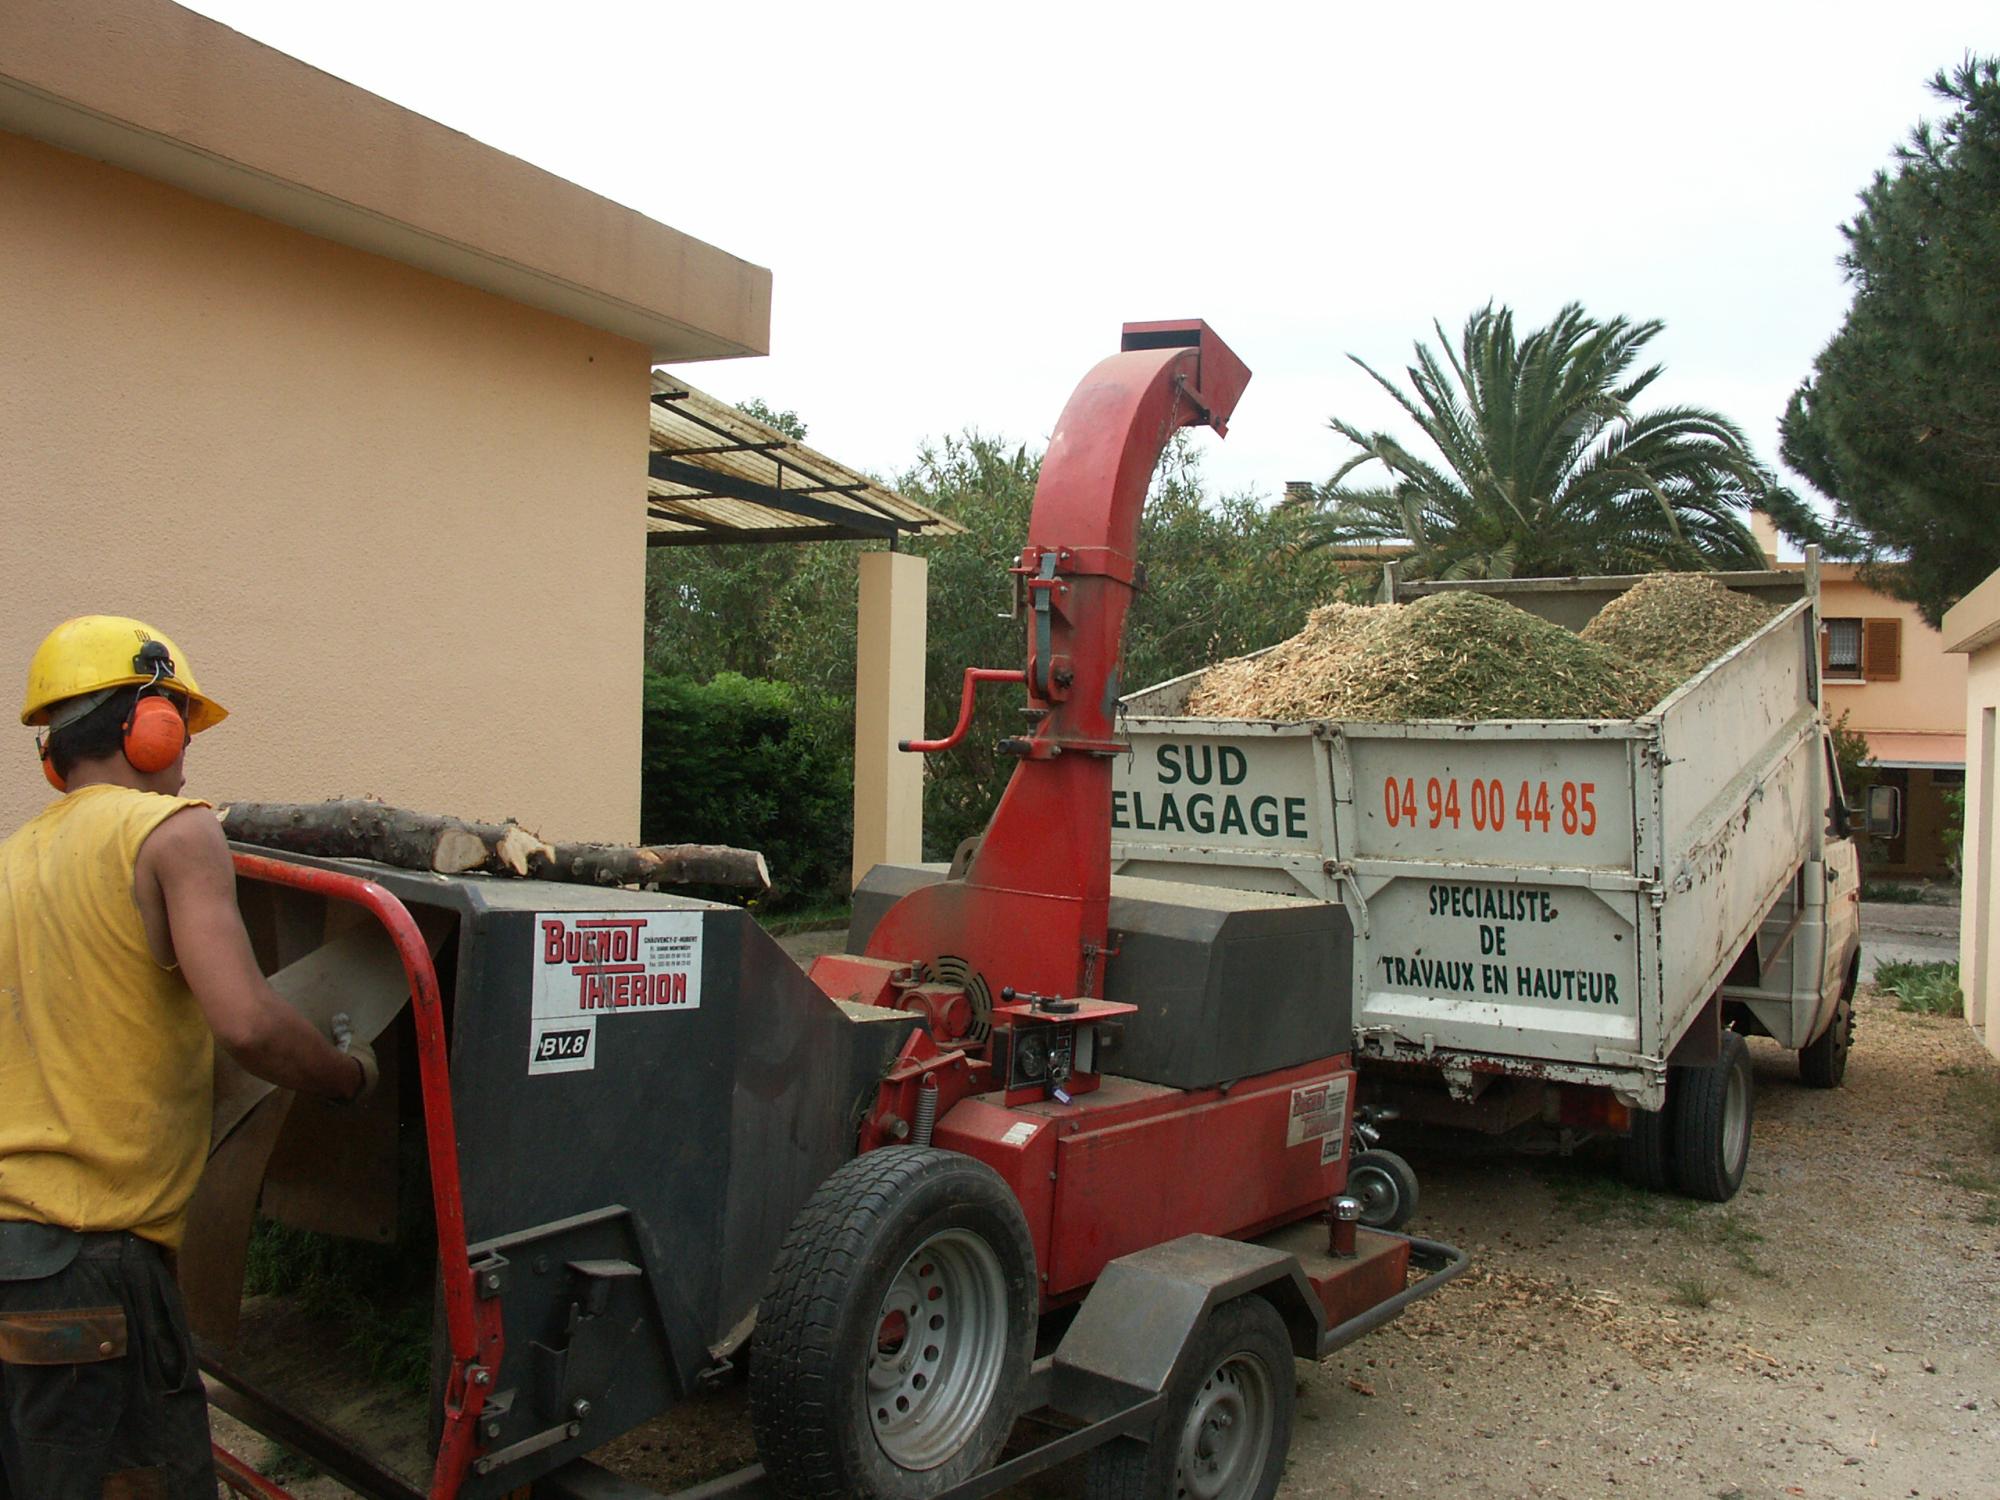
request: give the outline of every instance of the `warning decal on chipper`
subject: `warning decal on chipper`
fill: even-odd
[[[700,1008],[701,913],[667,911],[635,913],[538,913],[534,919],[529,1074],[583,1071],[596,1066],[598,1018],[607,1015],[657,1015]]]
[[[1318,1141],[1322,1165],[1339,1160],[1345,1135],[1350,1078],[1343,1076],[1297,1087],[1291,1091],[1287,1122],[1286,1146],[1290,1147]]]

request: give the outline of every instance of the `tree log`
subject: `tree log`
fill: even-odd
[[[586,843],[547,843],[515,823],[481,823],[413,811],[362,799],[347,799],[316,803],[235,803],[218,810],[225,833],[231,840],[289,852],[329,858],[360,858],[404,868],[451,874],[474,871],[579,884],[657,887],[702,884],[763,891],[771,886],[766,862],[759,852],[715,845],[628,846]]]

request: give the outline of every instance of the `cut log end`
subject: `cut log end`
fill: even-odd
[[[445,828],[440,833],[432,856],[431,867],[436,873],[455,874],[478,869],[487,862],[490,852],[487,843],[470,830],[462,828]]]

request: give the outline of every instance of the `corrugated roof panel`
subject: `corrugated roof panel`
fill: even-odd
[[[658,535],[727,531],[756,532],[758,540],[781,540],[788,530],[816,540],[830,535],[953,534],[964,530],[956,523],[662,371],[654,371],[650,451],[677,466],[686,465],[714,476],[713,490],[685,473],[648,476],[649,532]],[[768,505],[750,498],[761,491]]]

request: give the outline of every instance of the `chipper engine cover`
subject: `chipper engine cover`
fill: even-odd
[[[1104,999],[1138,1006],[1118,1024],[1101,1065],[1123,1078],[1184,1090],[1204,1089],[1345,1052],[1352,1036],[1352,932],[1344,908],[1330,903],[1258,892],[1127,877],[1112,877],[1108,929],[1117,960],[1107,967]],[[944,865],[874,867],[855,893],[847,950],[861,954],[883,913],[909,891],[948,879]]]

